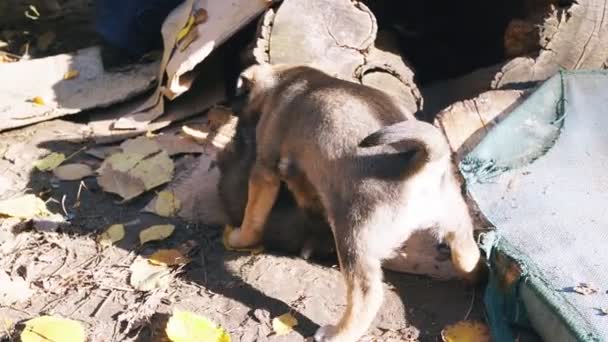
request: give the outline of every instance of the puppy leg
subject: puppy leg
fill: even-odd
[[[252,246],[258,244],[262,241],[264,225],[269,214],[275,202],[279,190],[280,182],[278,175],[267,169],[256,165],[252,170],[248,186],[248,198],[243,221],[242,227],[232,232],[228,239],[228,243],[234,247],[239,248]]]
[[[440,227],[445,234],[446,239],[451,251],[452,261],[456,269],[466,280],[473,281],[476,279],[479,268],[480,260],[480,253],[479,248],[474,238],[472,221],[466,204],[461,197],[455,197],[450,208],[449,218],[447,217],[440,223]]]
[[[320,328],[316,333],[314,339],[318,342],[354,342],[364,335],[372,323],[382,303],[383,295],[381,261],[365,254],[365,252],[354,246],[349,246],[344,241],[355,241],[350,237],[345,240],[341,238],[336,241],[341,269],[347,286],[347,306],[337,326],[328,325]]]

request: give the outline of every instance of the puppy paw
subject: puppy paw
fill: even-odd
[[[261,240],[256,234],[252,234],[250,231],[239,228],[233,229],[227,227],[226,236],[226,241],[228,245],[233,248],[238,249],[250,247],[257,245]]]
[[[327,325],[322,327],[317,330],[314,336],[314,341],[317,342],[336,342],[340,340],[336,339],[335,338],[338,331],[337,327],[332,325]]]

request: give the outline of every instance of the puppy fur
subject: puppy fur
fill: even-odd
[[[325,218],[318,213],[308,212],[299,208],[289,190],[282,184],[276,201],[265,224],[263,238],[263,243],[266,248],[271,251],[293,255],[298,254],[305,259],[311,258],[320,261],[336,260],[335,245],[331,229]],[[229,224],[236,227],[241,225],[247,202],[248,182],[251,169],[255,160],[255,123],[251,123],[240,120],[236,128],[236,133],[232,140],[223,150],[218,153],[217,160],[221,175],[218,185],[218,190],[222,204],[230,220]]]
[[[479,263],[480,252],[473,237],[472,221],[452,168],[449,148],[443,134],[432,125],[417,121],[383,92],[369,87],[337,79],[311,67],[280,65],[258,65],[246,69],[241,76],[242,85],[250,92],[246,116],[260,116],[256,129],[256,155],[248,183],[248,197],[242,226],[229,236],[229,243],[237,248],[261,243],[266,222],[276,200],[282,180],[288,185],[299,206],[326,215],[334,235],[341,270],[347,286],[347,306],[337,324],[321,327],[315,335],[315,341],[350,342],[358,340],[369,328],[383,300],[381,262],[393,254],[412,233],[420,229],[434,228],[438,237],[445,240],[451,248],[453,265],[465,276],[471,276]]]

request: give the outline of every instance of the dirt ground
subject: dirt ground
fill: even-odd
[[[83,152],[83,148],[91,144],[87,140],[79,141],[84,124],[60,120],[56,120],[0,134],[0,198],[5,199],[19,193],[34,193],[44,199],[51,211],[62,214],[69,222],[57,232],[46,232],[14,224],[12,219],[0,219],[0,271],[24,278],[35,292],[27,301],[9,306],[0,306],[0,315],[4,320],[1,336],[14,328],[15,324],[42,314],[53,314],[81,321],[86,327],[91,341],[163,340],[164,323],[174,308],[193,311],[206,317],[227,329],[234,341],[301,341],[313,334],[318,325],[333,322],[344,308],[345,290],[337,266],[315,264],[296,257],[275,255],[269,252],[258,255],[226,251],[221,242],[221,229],[162,218],[140,211],[154,193],[147,194],[126,204],[120,203],[119,198],[101,190],[92,176],[81,181],[59,181],[48,172],[33,171],[32,163],[50,151],[74,154],[71,161],[97,166],[102,162]],[[480,289],[474,290],[457,281],[435,281],[422,277],[386,272],[386,298],[375,328],[368,338],[384,341],[395,340],[436,341],[445,325],[464,319],[483,319]],[[158,249],[178,246],[192,240],[192,262],[175,271],[170,284],[148,292],[135,291],[129,284],[129,268],[138,255],[147,256]],[[160,224],[169,221],[176,225],[176,232],[169,239],[139,247],[137,239],[140,230],[153,224]],[[95,242],[95,236],[113,223],[124,223],[127,231],[126,237],[114,247],[103,249]],[[286,336],[272,336],[270,325],[271,319],[291,310],[299,322],[294,332]],[[187,155],[179,158],[187,161],[195,156]],[[75,207],[80,187],[80,197]]]

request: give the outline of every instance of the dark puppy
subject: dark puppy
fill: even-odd
[[[369,328],[382,302],[382,261],[390,257],[415,231],[434,227],[438,238],[445,239],[451,248],[453,265],[465,276],[472,276],[479,262],[480,253],[474,239],[471,218],[452,169],[449,147],[443,135],[436,127],[416,120],[384,93],[375,89],[335,78],[311,67],[276,65],[256,65],[241,74],[241,82],[249,91],[249,101],[244,117],[260,115],[256,130],[256,154],[248,185],[248,199],[241,228],[233,231],[227,241],[234,247],[252,246],[262,242],[265,227],[277,198],[282,181],[287,184],[300,207],[325,214],[334,234],[340,266],[347,286],[347,307],[337,325],[320,327],[315,336],[316,341],[351,342],[358,340]]]
[[[265,247],[272,251],[289,254],[298,254],[305,259],[313,258],[322,261],[336,260],[334,239],[329,225],[323,216],[317,213],[303,210],[299,208],[285,185],[282,185],[274,205],[265,224],[263,243]],[[222,204],[230,220],[229,224],[235,227],[240,226],[244,216],[248,195],[248,183],[251,170],[255,160],[255,123],[245,122],[245,120],[239,120],[233,140],[218,154],[217,160],[221,175],[218,186],[218,190]]]

